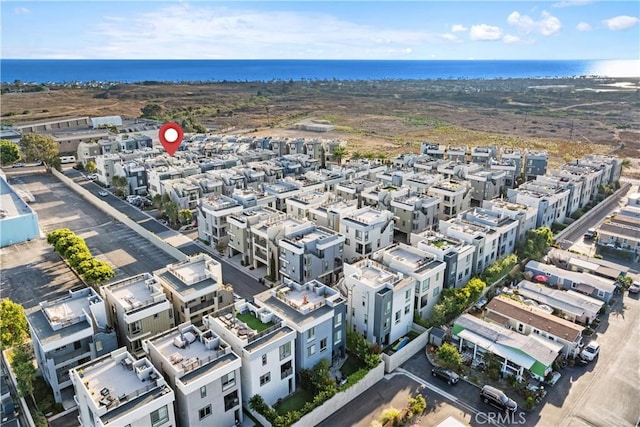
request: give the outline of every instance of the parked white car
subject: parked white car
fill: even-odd
[[[593,361],[599,354],[600,346],[596,341],[592,341],[584,348],[580,354],[580,357],[584,359],[589,361]]]

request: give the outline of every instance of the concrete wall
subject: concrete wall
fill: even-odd
[[[339,409],[346,405],[374,385],[384,377],[384,364],[380,363],[377,367],[368,372],[366,376],[347,390],[338,393],[311,412],[302,417],[299,421],[293,424],[292,427],[305,427],[317,425],[324,420],[335,413]]]
[[[421,333],[420,335],[405,345],[401,350],[391,355],[383,353],[381,355],[384,362],[385,370],[386,374],[391,372],[417,353],[423,350],[427,344],[429,335],[428,330],[414,323],[411,328]]]
[[[77,193],[84,199],[108,215],[121,222],[127,226],[154,245],[180,261],[187,259],[187,256],[182,252],[169,244],[154,234],[145,229],[127,216],[114,208],[104,201],[100,199],[74,182],[63,174],[52,168],[53,175],[70,188]]]

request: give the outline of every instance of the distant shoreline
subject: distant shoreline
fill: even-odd
[[[422,81],[455,80],[560,79],[601,78],[639,78],[640,61],[632,60],[609,61],[605,60],[71,60],[1,59],[3,85],[17,80],[37,84],[59,85],[80,84],[121,84],[125,83],[142,84],[202,84],[232,82],[237,83],[264,83],[276,81],[313,82]]]

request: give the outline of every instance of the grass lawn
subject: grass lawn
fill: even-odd
[[[420,335],[417,331],[411,330],[410,330],[407,335],[408,336],[410,341],[411,341],[416,338]]]
[[[303,389],[298,389],[295,393],[278,403],[274,405],[274,408],[277,413],[281,415],[285,414],[288,412],[302,409],[306,402],[312,401],[314,397],[313,393],[310,392]]]
[[[364,368],[364,364],[356,357],[348,353],[348,358],[342,366],[340,370],[343,375],[347,377],[353,373],[363,368]]]
[[[236,313],[236,318],[238,319],[247,325],[252,329],[256,330],[258,333],[274,325],[274,322],[263,323],[250,312],[248,311],[242,314]]]

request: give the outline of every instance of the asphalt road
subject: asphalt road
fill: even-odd
[[[223,257],[203,244],[193,242],[178,246],[179,250],[187,255],[193,255],[205,252],[221,263],[224,282],[232,285],[235,293],[249,300],[255,295],[266,290],[265,286],[257,282],[257,278],[235,265],[230,263]],[[152,216],[110,193],[107,197],[101,197],[96,193],[104,189],[94,182],[86,179],[79,171],[68,169],[64,173],[88,191],[101,198],[119,211],[123,213],[147,230],[151,232],[164,237],[180,233],[160,223]]]

